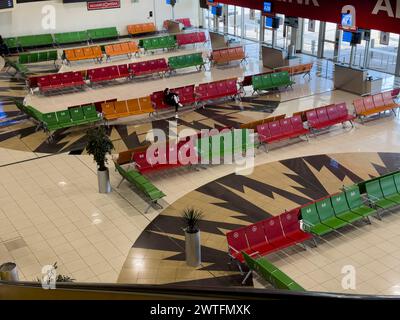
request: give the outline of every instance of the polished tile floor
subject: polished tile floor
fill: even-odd
[[[396,153],[399,149],[399,119],[390,115],[362,125],[357,123],[355,129],[336,127],[307,141],[299,141],[278,145],[267,153],[260,149],[256,151],[255,170],[249,177],[232,175],[236,168],[228,165],[211,167],[200,171],[180,169],[150,175],[151,180],[168,195],[161,203],[166,210],[151,210],[145,215],[146,202],[125,183],[116,189],[120,177],[111,169],[111,180],[115,190],[109,195],[98,195],[95,164],[83,151],[84,133],[77,131],[60,133],[55,147],[45,143],[46,136],[41,132],[35,132],[30,122],[16,113],[10,98],[23,98],[26,94],[22,84],[1,73],[0,82],[1,87],[0,152],[0,262],[17,261],[21,279],[32,280],[39,276],[42,265],[58,262],[60,273],[70,275],[78,281],[101,282],[208,284],[229,286],[239,284],[242,278],[235,268],[226,264],[225,232],[272,215],[276,215],[309,199],[337,191],[341,186],[399,168],[400,158]],[[308,290],[341,292],[339,264],[350,264],[360,269],[356,293],[398,294],[400,258],[396,227],[400,221],[393,213],[380,222],[374,220],[371,226],[360,225],[356,230],[347,230],[310,250],[294,250],[269,258]],[[178,120],[178,128],[224,125],[228,114],[231,123],[242,123],[275,114],[287,114],[334,102],[347,102],[349,107],[356,96],[333,89],[332,79],[322,75],[317,64],[313,71],[311,81],[298,77],[293,90],[263,95],[258,101],[244,101],[241,105],[230,102],[210,106],[211,112],[200,114],[196,111],[186,110]],[[37,95],[27,97],[44,108],[59,108],[93,99],[100,100],[108,97],[129,98],[169,86],[172,80],[178,86],[188,81],[195,83],[260,71],[261,67],[256,57],[257,46],[249,45],[250,61],[246,68],[239,66],[179,76],[173,78],[117,85],[104,88],[89,89],[82,93],[45,98]],[[205,210],[207,223],[202,232],[205,259],[203,265],[195,270],[185,265],[182,247],[183,236],[176,218],[189,203]],[[170,118],[143,123],[132,120],[112,127],[111,134],[118,152],[137,145],[149,129],[167,125]],[[303,55],[299,60],[306,61],[312,59]],[[78,68],[85,68],[91,65],[79,64]],[[390,78],[386,83],[390,87]]]

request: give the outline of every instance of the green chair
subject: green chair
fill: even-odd
[[[29,63],[29,59],[30,55],[28,54],[20,54],[18,58],[18,62],[21,64],[27,64]]]
[[[396,205],[396,203],[390,200],[384,198],[379,181],[380,180],[374,180],[374,181],[367,183],[366,184],[366,189],[368,197],[369,200],[375,205],[380,208],[384,209],[388,209]]]
[[[58,123],[57,117],[55,112],[49,112],[51,113],[47,113],[43,114],[43,122],[46,129],[50,132],[61,128],[61,127]]]
[[[93,105],[86,105],[82,107],[85,117],[85,118],[88,122],[91,121],[98,121],[101,119],[99,113],[96,111],[96,107]]]
[[[64,110],[56,112],[56,114],[58,121],[58,125],[62,128],[67,128],[72,126],[73,125],[72,123],[70,114],[68,110]]]
[[[272,80],[271,75],[272,74],[266,74],[262,76],[262,90],[269,90],[275,88],[275,86]]]
[[[316,202],[316,206],[320,219],[321,222],[325,225],[326,225],[332,229],[338,229],[347,225],[348,224],[347,222],[340,219],[335,216],[334,211],[332,207],[330,198],[328,198],[321,201]]]
[[[397,203],[395,204],[400,204],[400,195],[397,190],[396,187],[393,175],[380,179],[380,183],[382,191],[384,198],[391,201]]]
[[[71,119],[73,124],[76,125],[86,124],[87,122],[87,120],[85,118],[85,116],[82,108],[80,107],[75,107],[69,109]]]
[[[363,219],[364,217],[357,214],[351,211],[346,200],[345,192],[344,194],[342,191],[342,193],[332,196],[331,199],[332,206],[334,210],[335,215],[340,219],[347,222],[348,223],[352,223],[359,220]],[[369,221],[368,217],[367,218]]]
[[[333,231],[333,229],[325,224],[321,223],[317,210],[315,203],[309,205],[302,208],[301,207],[301,212],[302,218],[306,231],[308,231],[316,235],[321,236]]]
[[[345,191],[346,199],[348,204],[351,211],[363,217],[368,218],[369,218],[370,215],[377,214],[377,210],[376,210],[365,205],[361,197],[361,195],[358,186],[353,186]],[[379,218],[379,213],[378,216]]]
[[[39,52],[38,55],[38,62],[41,62],[48,61],[48,53],[47,51],[45,52]]]
[[[3,39],[8,49],[16,49],[20,47],[18,40],[18,38],[16,37],[9,37],[11,38],[7,38]]]

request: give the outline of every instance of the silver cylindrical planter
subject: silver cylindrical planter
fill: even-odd
[[[196,233],[187,233],[185,230],[185,246],[186,262],[188,266],[194,267],[198,267],[201,263],[201,253],[200,234],[200,230]]]
[[[103,194],[112,192],[111,191],[111,186],[109,176],[109,170],[107,169],[103,171],[98,170],[97,173],[98,177],[98,181],[99,193],[103,193]]]
[[[0,280],[7,281],[19,281],[18,271],[17,268],[16,264],[11,262],[7,262],[9,263],[5,263],[0,266]]]

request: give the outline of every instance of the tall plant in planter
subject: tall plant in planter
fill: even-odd
[[[114,146],[107,134],[104,127],[99,127],[88,130],[87,134],[88,138],[86,149],[89,155],[92,155],[97,165],[98,184],[100,193],[107,193],[111,192],[111,187],[109,179],[109,172],[106,166],[107,162],[107,155],[112,153],[111,152],[114,148]]]
[[[199,224],[203,217],[202,211],[192,208],[186,208],[182,214],[182,218],[184,223],[185,239],[185,248],[186,262],[189,266],[196,267],[201,264],[201,252],[200,233]]]

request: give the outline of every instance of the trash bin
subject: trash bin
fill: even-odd
[[[19,281],[18,272],[16,264],[11,262],[7,262],[9,263],[5,263],[0,266],[0,279],[4,281]]]

